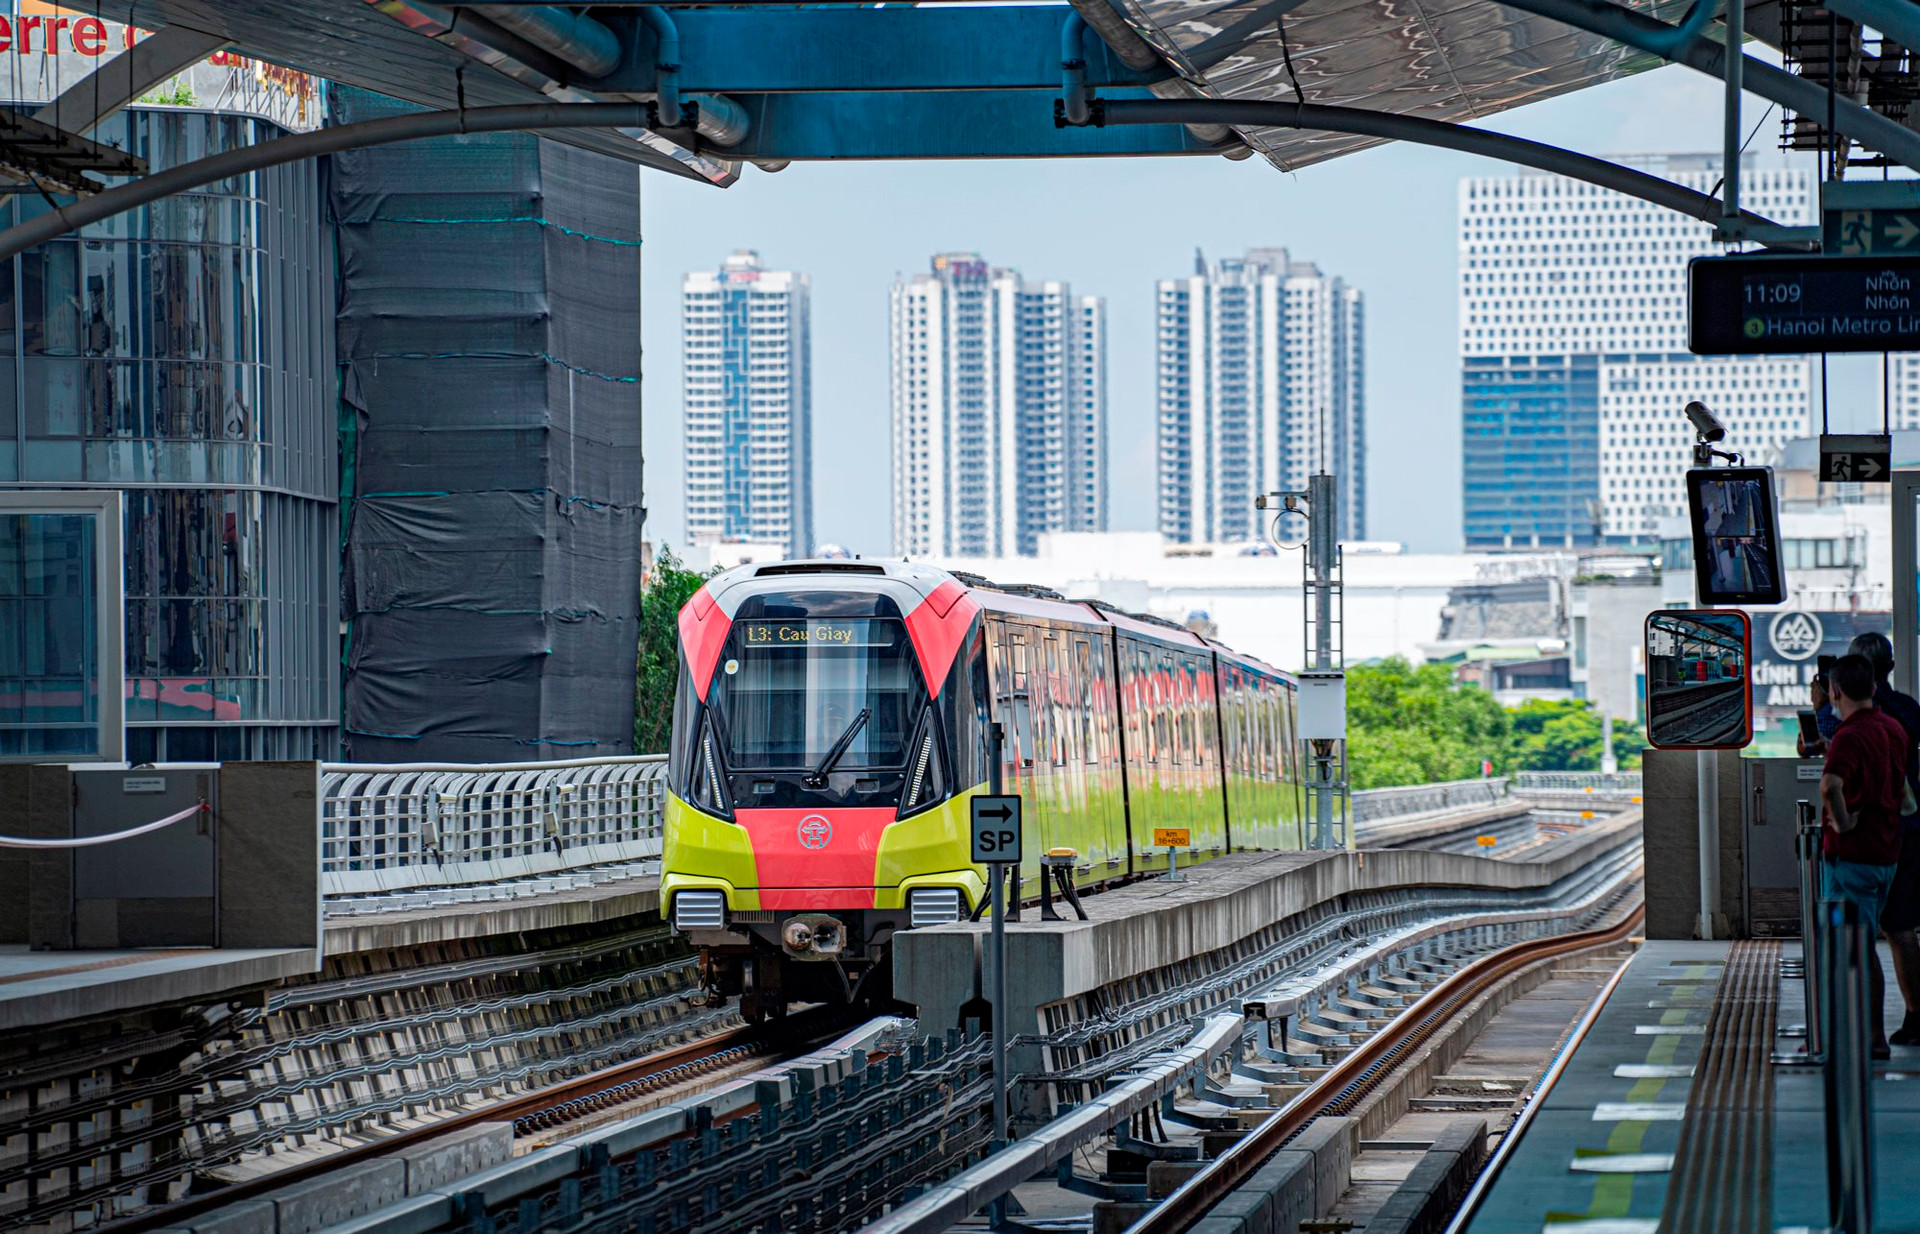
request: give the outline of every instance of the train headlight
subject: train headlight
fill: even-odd
[[[963,918],[964,905],[960,891],[954,888],[920,888],[909,891],[908,901],[911,928],[956,922]]]

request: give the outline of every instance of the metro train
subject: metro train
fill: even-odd
[[[672,720],[661,895],[672,922],[703,954],[708,996],[739,995],[750,1019],[782,1014],[788,1003],[887,999],[891,977],[888,942],[897,930],[965,919],[987,894],[986,872],[969,861],[969,797],[992,790],[1022,795],[1025,821],[1018,887],[1023,898],[1038,896],[1042,853],[1071,850],[1077,888],[1113,883],[1162,868],[1154,828],[1186,828],[1185,865],[1232,851],[1305,847],[1299,742],[1295,738],[1297,684],[1289,675],[1166,621],[910,563],[825,559],[742,566],[712,577],[679,613],[680,669]]]

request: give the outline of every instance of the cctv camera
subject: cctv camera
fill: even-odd
[[[1691,401],[1684,407],[1684,412],[1695,428],[1700,440],[1707,443],[1716,443],[1721,441],[1728,435],[1725,427],[1703,402]]]

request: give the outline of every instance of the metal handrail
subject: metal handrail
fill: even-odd
[[[321,858],[323,893],[336,896],[499,881],[659,856],[662,850],[666,761],[663,755],[495,765],[415,764],[384,765],[326,764],[322,767]]]
[[[1511,774],[1513,791],[1517,793],[1586,793],[1609,796],[1639,796],[1644,791],[1640,772],[1544,771],[1518,771]]]
[[[495,882],[659,856],[664,844],[665,754],[499,764],[322,764],[322,890],[331,897]],[[1498,805],[1517,791],[1597,791],[1612,794],[1639,793],[1638,775],[1527,772],[1510,778],[1496,777],[1366,790],[1352,794],[1353,819],[1358,825],[1417,814]]]
[[[1508,778],[1493,777],[1363,790],[1352,794],[1352,813],[1356,823],[1372,822],[1387,818],[1444,810],[1496,805],[1508,797],[1510,788]]]

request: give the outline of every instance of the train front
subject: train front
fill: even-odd
[[[743,995],[743,1012],[753,1017],[780,1014],[788,1002],[838,1002],[889,994],[888,942],[897,929],[961,919],[984,893],[984,882],[968,860],[967,797],[985,786],[986,680],[978,606],[951,576],[928,567],[863,562],[785,563],[740,567],[710,579],[679,614],[680,670],[672,727],[661,896],[673,922],[706,957],[711,992]]]

